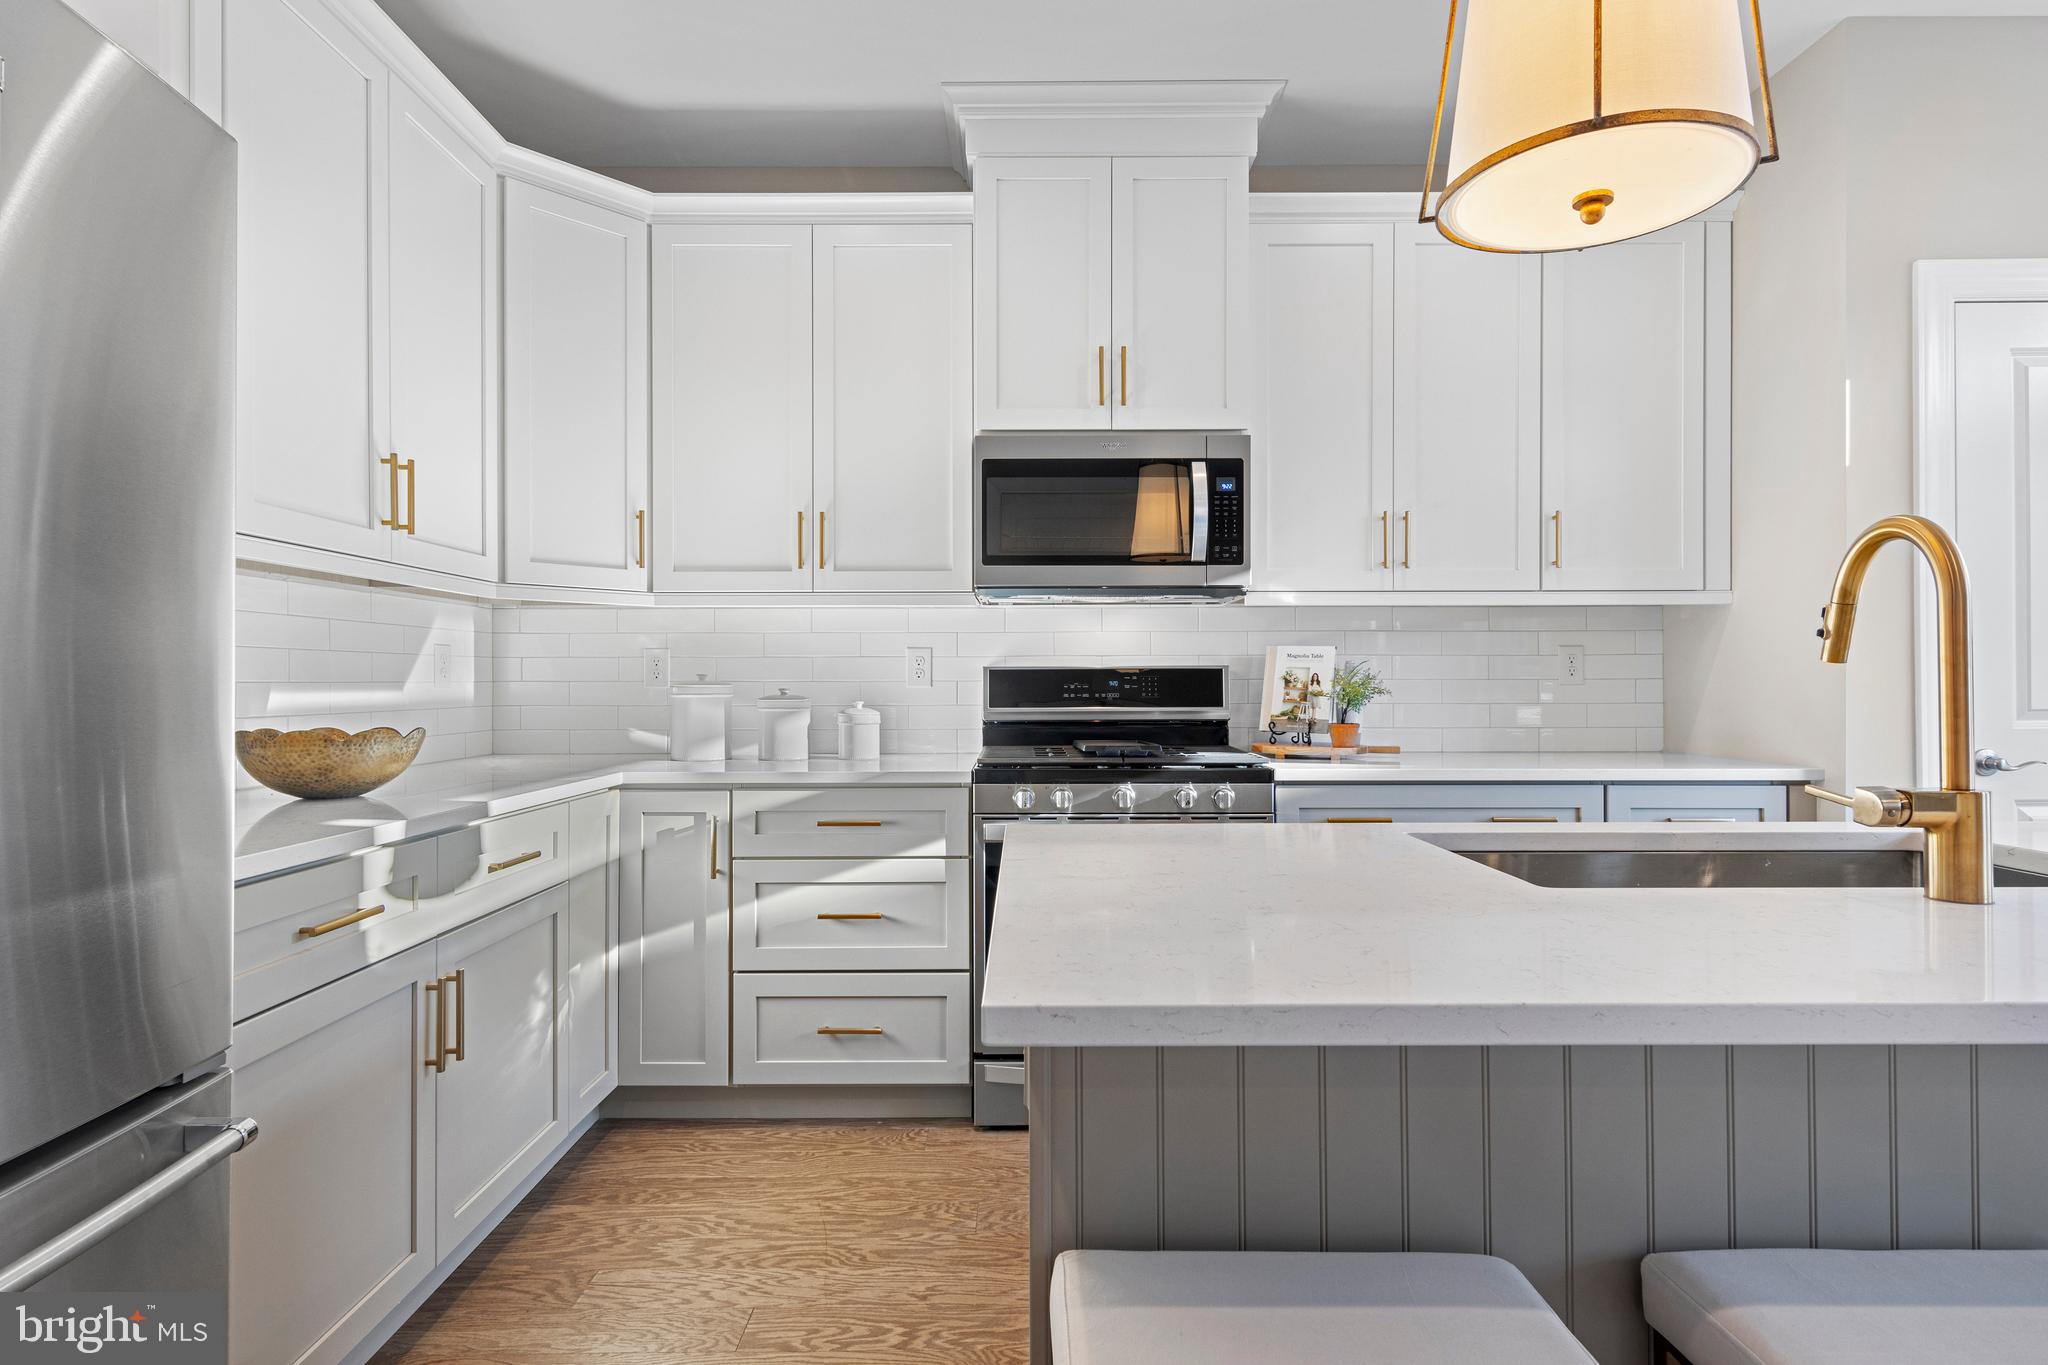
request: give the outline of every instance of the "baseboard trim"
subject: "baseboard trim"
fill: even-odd
[[[723,1088],[620,1086],[603,1102],[600,1111],[605,1118],[662,1119],[785,1119],[962,1118],[972,1115],[971,1086],[848,1086],[774,1086]]]

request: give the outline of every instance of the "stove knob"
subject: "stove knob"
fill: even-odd
[[[1126,782],[1116,787],[1112,794],[1113,802],[1119,810],[1128,812],[1134,809],[1138,801],[1138,794],[1133,784]]]
[[[1018,785],[1013,791],[1011,799],[1014,807],[1020,811],[1028,812],[1033,808],[1036,802],[1036,795],[1028,785]]]
[[[1074,805],[1074,794],[1071,789],[1065,786],[1060,786],[1053,791],[1051,795],[1052,805],[1061,813],[1071,812]]]
[[[1234,790],[1228,783],[1215,790],[1212,798],[1215,805],[1218,809],[1226,812],[1234,808],[1237,800],[1237,795]]]
[[[1197,803],[1199,794],[1197,788],[1191,783],[1185,783],[1174,792],[1174,798],[1177,805],[1183,811],[1191,810]]]

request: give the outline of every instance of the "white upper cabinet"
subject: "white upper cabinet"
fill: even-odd
[[[903,226],[823,226],[812,230],[814,482],[816,588],[826,591],[901,590],[966,590],[971,584],[971,229],[965,225]]]
[[[489,579],[496,577],[498,521],[498,191],[495,170],[408,87],[391,85],[389,162],[390,280],[390,445],[399,462],[403,520],[389,547],[393,561]]]
[[[1544,256],[1542,584],[1545,588],[1623,591],[1701,589],[1705,587],[1706,225],[1690,222],[1644,237],[1581,252]]]
[[[1111,426],[1111,161],[1105,157],[1007,158],[984,158],[974,167],[975,406],[981,429],[1097,429]]]
[[[1162,429],[1246,427],[1251,404],[1248,159],[1241,157],[983,157],[975,165],[976,417],[981,429]]]
[[[1386,223],[1259,224],[1252,249],[1256,279],[1256,350],[1261,378],[1259,409],[1253,428],[1254,586],[1266,591],[1381,590],[1391,585],[1391,536],[1394,226]]]
[[[652,538],[656,590],[801,591],[810,586],[818,525],[811,501],[812,435],[812,231],[809,227],[665,226],[654,230],[654,504]]]
[[[1116,381],[1112,426],[1133,429],[1216,429],[1249,427],[1252,388],[1247,345],[1250,319],[1248,161],[1238,157],[1120,157],[1113,160],[1113,317]]]
[[[511,583],[640,590],[647,587],[647,225],[634,218],[546,189],[510,180],[505,186],[504,285],[505,423],[504,446],[505,579]]]
[[[1393,478],[1390,511],[1393,584],[1397,589],[1459,591],[1536,589],[1540,586],[1541,510],[1542,260],[1537,256],[1476,252],[1448,242],[1432,227],[1406,223],[1396,228],[1394,290]]]
[[[238,140],[238,214],[237,531],[357,555],[385,557],[392,514],[385,457],[386,275],[386,67],[353,33],[315,0],[225,0],[221,17],[222,126]]]

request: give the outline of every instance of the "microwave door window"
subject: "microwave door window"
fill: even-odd
[[[988,463],[983,470],[983,559],[990,564],[1049,565],[1187,564],[1191,553],[1191,477],[1186,464],[1129,460],[1049,461],[1014,460]]]
[[[1191,546],[1191,477],[1187,465],[1162,462],[1143,466],[1138,472],[1134,520],[1130,540],[1129,561],[1141,564],[1187,564]]]

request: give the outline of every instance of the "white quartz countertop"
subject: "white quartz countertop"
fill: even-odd
[[[1546,889],[1480,865],[1451,848],[1916,847],[1919,834],[1836,824],[1771,824],[1710,831],[1623,824],[1517,831],[1481,826],[1019,824],[1008,834],[983,1002],[983,1037],[995,1046],[1644,1044],[2048,1042],[2048,891],[2001,887],[1992,907],[1936,904],[1914,889]]]
[[[476,821],[615,788],[871,785],[883,786],[966,785],[973,754],[903,755],[869,760],[845,760],[815,756],[805,761],[780,763],[738,758],[718,763],[603,757],[496,756],[417,765],[386,786],[362,798],[319,801],[296,800],[258,787],[236,794],[235,878],[239,882],[346,855],[367,848],[461,828]]]
[[[1994,832],[1994,861],[1997,866],[2014,868],[2048,876],[2048,820],[2023,820],[1998,825]]]
[[[1275,764],[1279,781],[1290,783],[1485,783],[1540,782],[1626,783],[1631,782],[1750,782],[1769,783],[1818,782],[1824,774],[1815,767],[1677,753],[1608,752],[1519,754],[1496,752],[1402,753],[1391,762],[1368,760],[1294,760]]]

